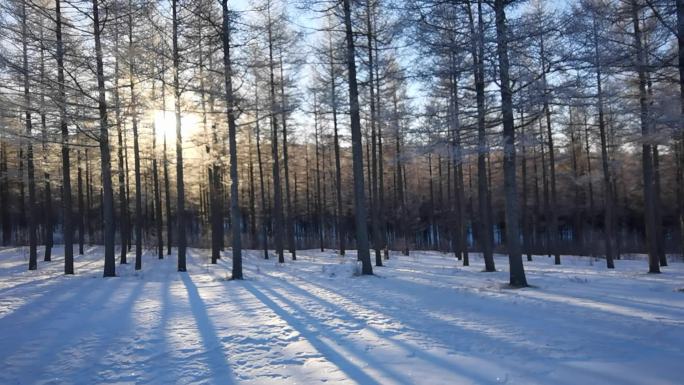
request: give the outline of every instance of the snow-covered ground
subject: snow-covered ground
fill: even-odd
[[[376,268],[374,277],[354,277],[355,256],[339,257],[332,252],[300,251],[298,261],[279,265],[274,259],[262,260],[257,252],[248,252],[244,262],[246,281],[226,281],[230,271],[229,251],[216,267],[209,264],[207,250],[190,250],[188,273],[177,273],[175,255],[162,260],[146,253],[142,272],[134,272],[132,264],[117,267],[119,278],[102,279],[102,248],[91,247],[85,256],[76,258],[76,276],[62,276],[61,249],[52,263],[39,262],[39,271],[27,272],[26,249],[0,249],[0,384],[318,384],[663,384],[683,384],[684,372],[684,263],[673,263],[659,275],[648,275],[645,261],[616,260],[617,269],[608,272],[601,261],[565,256],[560,267],[544,256],[525,263],[529,282],[536,287],[517,290],[507,288],[506,258],[497,257],[498,273],[482,273],[482,259],[473,255],[472,267],[463,267],[451,256],[435,252],[416,252],[407,258],[393,253],[386,267]]]

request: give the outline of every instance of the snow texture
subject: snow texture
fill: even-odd
[[[357,261],[353,251],[341,258],[332,251],[301,251],[296,262],[261,259],[258,251],[245,252],[245,281],[230,281],[230,250],[217,265],[209,265],[209,250],[189,250],[188,273],[177,273],[175,255],[159,260],[149,251],[144,256],[143,271],[136,272],[131,264],[117,267],[119,277],[102,279],[102,248],[90,247],[85,256],[76,256],[76,276],[63,276],[63,250],[56,248],[54,262],[40,262],[38,271],[28,272],[26,248],[0,249],[0,384],[402,384],[683,384],[684,369],[684,264],[675,262],[660,275],[647,275],[644,260],[618,260],[614,271],[607,271],[602,262],[586,257],[564,257],[561,267],[545,256],[525,263],[531,289],[508,289],[505,256],[496,256],[498,272],[485,274],[480,256],[472,255],[472,267],[463,267],[450,255],[434,252],[415,252],[407,257],[394,254],[372,277],[355,275]]]

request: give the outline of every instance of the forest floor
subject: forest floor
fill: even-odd
[[[371,277],[355,276],[355,254],[340,258],[334,252],[300,251],[297,262],[262,259],[257,251],[245,252],[245,281],[230,281],[230,252],[215,266],[208,263],[209,251],[190,249],[187,273],[176,273],[176,256],[159,260],[149,251],[144,255],[142,272],[133,270],[133,253],[125,266],[117,265],[117,278],[102,279],[102,248],[90,247],[85,256],[76,257],[76,276],[63,276],[62,249],[56,248],[54,262],[39,262],[39,270],[28,272],[26,248],[0,249],[0,384],[355,384],[682,384],[684,367],[684,263],[674,262],[659,275],[646,275],[647,265],[643,260],[618,260],[614,271],[606,270],[602,261],[586,257],[564,257],[562,266],[554,266],[552,259],[541,255],[526,263],[527,278],[534,288],[508,289],[507,258],[496,257],[498,272],[484,274],[481,257],[473,254],[471,267],[464,267],[451,256],[436,252],[414,252],[408,257],[395,254]]]

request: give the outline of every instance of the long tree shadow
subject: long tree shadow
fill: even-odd
[[[158,305],[150,310],[157,312],[158,316],[158,324],[152,326],[143,320],[133,318],[135,314],[131,312],[128,322],[120,327],[125,326],[130,327],[125,335],[121,335],[117,342],[124,343],[124,351],[115,353],[122,357],[134,357],[135,359],[133,367],[120,364],[116,371],[125,377],[125,373],[136,373],[138,368],[145,367],[154,367],[155,371],[143,371],[133,378],[119,378],[117,380],[123,382],[127,380],[133,381],[137,384],[168,384],[177,383],[181,377],[177,371],[178,367],[184,363],[175,361],[168,343],[167,333],[173,333],[173,330],[169,330],[171,323],[173,303],[171,293],[172,276],[166,276],[166,279],[157,279],[156,281],[144,280],[148,283],[159,283],[159,292],[151,298],[158,298]],[[146,341],[141,346],[127,346],[138,344],[129,342],[132,336],[134,341],[141,339]],[[152,262],[157,265],[152,268],[164,269],[163,260],[158,263]],[[150,311],[143,308],[141,311],[145,312]],[[175,278],[175,270],[171,273]],[[147,331],[140,327],[148,327]],[[152,294],[151,290],[145,292]]]
[[[90,291],[102,283],[100,279],[94,279],[83,277],[70,277],[62,282],[59,292],[54,292],[41,287],[41,292],[28,300],[28,301],[0,319],[0,325],[5,322],[9,325],[20,322],[26,327],[36,326],[40,323],[46,323],[50,316],[59,311],[69,311],[68,303],[79,295],[97,293],[97,291]]]
[[[71,380],[75,381],[82,376],[73,372],[80,369],[75,362],[76,357],[68,353],[69,350],[78,351],[78,358],[87,355],[100,358],[101,354],[90,351],[102,352],[109,348],[108,336],[117,331],[110,329],[111,319],[127,312],[142,291],[143,282],[139,281],[123,300],[113,306],[107,305],[112,293],[107,287],[94,290],[93,285],[102,285],[106,283],[99,279],[91,279],[89,285],[77,286],[78,290],[73,290],[73,295],[51,299],[56,304],[51,311],[25,321],[22,316],[31,313],[29,309],[23,309],[21,313],[13,316],[8,322],[21,324],[23,332],[2,339],[15,349],[5,350],[5,361],[11,369],[1,374],[11,376],[14,372],[19,380],[41,376],[52,379],[57,374],[66,381],[71,375]],[[82,360],[81,370],[87,365],[93,365],[94,359]],[[33,302],[31,307],[41,307],[41,302]],[[53,314],[60,312],[61,319],[54,319]],[[3,328],[0,323],[0,330],[12,330],[9,326]],[[73,305],[76,300],[80,303],[77,309]],[[35,334],[29,333],[28,330],[37,330]],[[35,369],[37,362],[44,363]],[[60,363],[69,362],[63,367]]]
[[[684,325],[684,321],[673,319],[671,314],[661,314],[650,311],[650,310],[627,305],[633,305],[633,304],[627,301],[621,301],[628,304],[625,305],[614,303],[598,301],[587,296],[569,295],[548,292],[534,291],[530,291],[525,293],[520,293],[521,296],[545,302],[554,302],[559,304],[577,307],[586,311],[598,311],[615,316],[634,318],[649,322],[666,323],[675,326],[679,326]]]
[[[286,283],[294,289],[303,294],[315,302],[326,311],[318,314],[329,314],[332,312],[337,312],[342,313],[342,316],[348,320],[352,320],[357,323],[363,325],[365,329],[371,332],[384,341],[402,350],[409,356],[418,358],[422,360],[433,364],[451,373],[455,376],[463,376],[468,375],[471,379],[475,379],[479,383],[485,383],[491,380],[483,377],[480,374],[463,365],[458,365],[439,356],[423,350],[419,347],[390,336],[384,331],[368,324],[366,320],[358,317],[338,305],[311,294],[289,283]],[[294,309],[298,309],[298,314],[311,314],[308,310],[295,303],[273,289],[264,288],[270,293]],[[334,333],[339,329],[328,326],[328,331]],[[318,325],[327,325],[326,320],[318,321]],[[474,336],[477,335],[471,331],[467,331]],[[390,372],[385,372],[391,376],[394,374]],[[459,330],[460,334],[466,331]],[[366,352],[365,357],[370,357]],[[432,343],[438,343],[436,340]]]
[[[393,293],[385,292],[379,293],[378,290],[369,290],[363,299],[357,298],[348,294],[341,294],[339,290],[334,289],[301,277],[295,278],[317,288],[338,296],[354,304],[362,302],[378,313],[407,322],[415,330],[423,330],[426,324],[420,320],[427,320],[432,323],[436,322],[449,327],[456,326],[443,319],[437,318],[428,312],[421,312],[419,317],[413,319],[401,316],[404,309],[392,309],[385,305],[390,297],[403,298],[425,290],[434,289],[423,284],[410,281],[402,280],[401,285],[392,286]],[[542,319],[531,316],[537,309],[537,305],[523,306],[519,302],[512,310],[522,318],[527,318],[528,327],[529,331],[542,330],[552,325],[559,330],[563,330],[567,333],[584,335],[595,341],[608,340],[624,340],[630,346],[646,351],[652,348],[652,343],[646,343],[635,340],[632,335],[626,333],[619,328],[609,328],[602,330],[596,330],[586,327],[586,324],[574,322],[572,317],[567,317],[566,313],[551,314]],[[540,359],[545,358],[542,352],[551,349],[550,353],[564,347],[556,346],[541,346],[537,349],[533,346],[526,346],[516,342],[503,340],[492,335],[475,330],[470,330],[471,334],[477,331],[479,335],[490,339],[498,344],[505,343],[510,346],[513,352],[522,352],[526,355]],[[504,320],[500,318],[494,313],[488,315],[482,311],[485,309],[478,305],[473,311],[479,311],[471,315],[491,318],[492,322]],[[493,297],[487,300],[497,301],[498,305],[492,305],[490,309],[501,309],[501,306],[512,306],[503,298]],[[523,339],[529,345],[532,336],[527,336]],[[461,308],[469,306],[467,302],[461,304]],[[505,335],[511,334],[506,328]],[[675,351],[671,346],[668,351]],[[459,328],[459,332],[465,332]]]
[[[223,351],[223,346],[216,332],[215,327],[206,310],[206,305],[201,297],[197,288],[190,277],[187,273],[179,273],[187,291],[190,307],[205,349],[206,357],[206,362],[212,370],[212,382],[218,384],[235,384],[235,377]]]
[[[306,318],[306,320],[300,320],[272,300],[258,289],[250,282],[245,282],[244,287],[265,305],[269,308],[284,321],[294,329],[313,346],[319,352],[325,356],[328,361],[335,365],[352,380],[360,384],[374,384],[378,385],[382,384],[372,377],[361,368],[337,351],[320,337],[318,335],[324,330],[330,332],[337,337],[341,337],[330,330],[313,318]],[[345,348],[353,352],[355,356],[368,363],[375,369],[381,371],[391,377],[399,383],[407,385],[413,383],[384,369],[381,363],[367,354],[353,348],[351,344],[345,344]],[[292,303],[284,300],[293,310],[298,310],[299,314],[304,315],[306,312]],[[314,328],[315,332],[310,331],[310,327]]]
[[[70,344],[56,348],[46,349],[46,354],[50,352],[54,355],[58,356],[66,352],[69,348],[78,352],[81,357],[81,365],[74,369],[91,373],[97,368],[110,369],[116,369],[122,360],[111,350],[118,346],[119,340],[128,338],[135,333],[134,323],[132,318],[134,305],[141,300],[141,296],[145,291],[147,283],[141,279],[133,282],[133,288],[126,288],[127,293],[120,301],[112,303],[112,292],[103,287],[99,290],[110,295],[102,309],[91,309],[90,319],[81,320],[81,327],[70,335],[69,340]],[[121,285],[130,283],[122,280],[113,282],[117,286],[115,292],[123,292]],[[105,380],[109,382],[114,379],[108,378],[92,378],[91,382],[99,382]],[[125,376],[135,370],[129,370],[125,373],[120,370],[116,375]],[[48,357],[40,362],[54,362]],[[85,337],[88,343],[79,340],[79,336]],[[113,328],[111,322],[112,318],[117,320]],[[100,304],[98,300],[88,302],[94,304]],[[67,357],[60,357],[64,360],[74,360]],[[75,373],[74,379],[82,376]]]
[[[300,282],[305,282],[315,291],[326,291],[367,312],[371,312],[388,319],[400,320],[402,324],[406,324],[412,331],[422,333],[422,339],[427,338],[432,344],[444,345],[443,341],[425,334],[425,325],[429,324],[452,329],[457,326],[460,334],[468,333],[477,338],[487,338],[499,343],[509,344],[511,342],[496,339],[490,334],[483,333],[472,329],[465,330],[462,325],[450,323],[449,321],[433,316],[427,310],[415,316],[416,320],[409,319],[401,314],[402,310],[392,311],[386,306],[369,297],[362,299],[347,297],[339,292],[305,279],[299,278]],[[341,303],[336,303],[301,288],[283,279],[278,279],[282,284],[317,303],[321,307],[330,309],[341,313],[346,317],[358,323],[367,323],[366,319],[358,316],[343,307]],[[387,336],[387,331],[368,325],[367,328],[407,350],[414,350],[417,348],[402,341]],[[527,355],[538,356],[537,347],[531,347],[511,344],[512,348],[524,350]],[[482,329],[494,329],[494,325],[482,325]],[[378,305],[373,307],[359,305],[360,301],[367,305]],[[431,355],[434,360],[440,360],[439,357]],[[404,297],[411,294],[407,292]],[[449,349],[448,345],[443,347]]]
[[[28,247],[22,247],[13,247],[0,250],[0,258],[5,259],[0,261],[4,266],[0,267],[0,276],[2,276],[21,271],[26,271],[28,264]],[[41,254],[41,248],[38,249],[39,257]]]
[[[20,277],[28,279],[27,281],[0,289],[0,295],[5,295],[15,290],[23,287],[42,288],[47,288],[55,285],[65,279],[74,279],[74,276],[65,276],[62,271],[47,271],[48,275],[44,275],[45,271],[40,269],[40,264],[38,273],[42,274],[39,279],[30,279],[37,276],[29,275],[21,275]],[[88,256],[87,253],[82,256],[74,255],[74,261],[76,265],[76,273],[75,277],[90,273],[90,270],[84,271],[84,267],[90,266],[99,261],[96,259],[82,261]],[[63,254],[53,255],[53,262],[44,262],[42,263],[63,264]],[[22,269],[15,272],[22,273],[26,272],[26,270]],[[91,247],[87,252],[93,251],[94,247]]]
[[[143,284],[137,284],[125,301],[118,306],[119,314],[124,315],[114,328],[100,338],[96,348],[87,352],[87,357],[83,360],[98,366],[95,368],[106,374],[106,378],[95,378],[92,382],[126,383],[147,384],[170,383],[177,382],[179,377],[173,370],[175,366],[168,362],[169,351],[167,341],[164,333],[169,323],[170,311],[170,279],[164,280],[160,283],[138,278],[135,282]],[[158,313],[159,324],[155,325],[150,322]],[[159,294],[149,289],[157,284],[160,288]],[[153,366],[156,370],[151,372],[139,369]]]
[[[598,311],[605,315],[595,319],[601,322],[622,322],[627,317],[639,322],[644,322],[645,326],[654,322],[662,324],[668,323],[677,326],[681,326],[683,322],[671,319],[671,315],[665,315],[659,320],[658,315],[635,307],[626,307],[597,301],[579,296],[563,294],[555,294],[550,291],[533,290],[517,291],[504,290],[493,292],[501,295],[487,297],[488,301],[497,302],[492,308],[496,309],[500,306],[509,306],[516,304],[511,309],[524,317],[535,312],[541,306],[545,306],[549,304],[570,305],[566,307],[550,308],[546,315],[546,319],[561,323],[557,326],[566,330],[578,330],[585,334],[592,333],[597,338],[611,338],[622,337],[628,340],[632,340],[634,336],[617,334],[619,328],[607,328],[601,333],[586,329],[586,324],[573,322],[573,319],[567,317],[567,312],[571,310],[592,315]],[[397,278],[402,283],[393,287],[394,292],[389,295],[400,295],[399,292],[409,295],[421,291],[425,292],[436,290],[433,286],[420,282]],[[468,295],[473,299],[481,296],[481,292],[477,290],[466,290],[460,292]],[[372,300],[380,307],[384,299],[375,295]],[[331,290],[308,280],[305,281],[327,290]],[[609,331],[613,333],[609,335],[604,333]],[[608,316],[610,320],[603,318]]]
[[[671,311],[681,313],[681,319],[684,319],[684,298],[679,298],[680,302],[672,301],[668,299],[670,298],[657,297],[653,299],[640,299],[623,296],[617,296],[613,294],[610,299],[626,305],[630,304],[634,304],[650,311]],[[661,303],[653,302],[658,300],[662,301]]]

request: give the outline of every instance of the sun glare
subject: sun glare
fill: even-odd
[[[161,141],[165,138],[169,141],[173,142],[175,140],[176,130],[175,112],[171,111],[156,110],[153,116],[157,139],[157,140]],[[191,135],[195,134],[198,130],[199,118],[194,114],[183,114],[181,118],[181,130],[184,140],[189,139]]]

